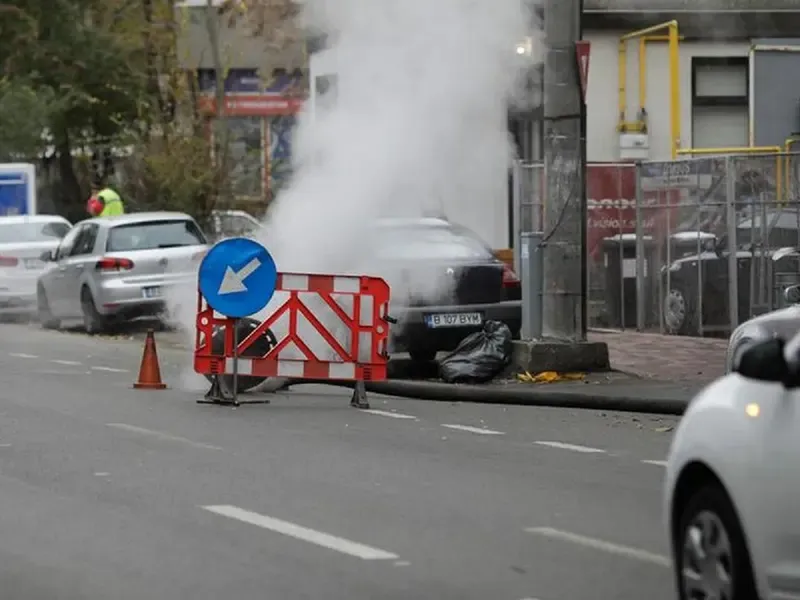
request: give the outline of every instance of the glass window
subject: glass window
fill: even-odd
[[[191,220],[181,221],[153,221],[114,226],[109,232],[106,248],[108,252],[118,252],[202,245],[207,241],[195,222]]]
[[[492,253],[488,246],[468,230],[450,227],[418,227],[411,226],[395,227],[385,226],[378,229],[380,237],[377,244],[380,255],[384,258],[395,260],[424,259],[450,259],[461,260],[491,258]]]
[[[252,234],[258,226],[258,225],[249,219],[240,215],[234,215],[224,214],[220,216],[220,232],[222,236],[229,237],[246,236]]]
[[[88,224],[83,226],[73,247],[69,256],[87,255],[92,253],[98,233],[98,226],[94,224]]]
[[[62,239],[72,227],[69,224],[62,221],[40,222],[28,222],[0,223],[0,243],[20,243],[50,241]]]
[[[58,248],[56,255],[56,260],[61,260],[69,255],[77,240],[83,228],[79,226],[70,230],[62,240]]]

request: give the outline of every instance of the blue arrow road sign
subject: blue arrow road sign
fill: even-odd
[[[208,251],[199,268],[198,282],[201,293],[212,308],[223,315],[233,318],[243,318],[257,313],[267,305],[274,294],[277,278],[277,270],[274,260],[265,247],[251,239],[243,238],[232,238],[217,243]]]

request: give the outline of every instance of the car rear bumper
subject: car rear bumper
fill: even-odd
[[[519,337],[521,326],[521,301],[507,301],[498,303],[451,306],[434,306],[415,308],[392,309],[392,316],[400,322],[393,327],[393,342],[395,351],[417,347],[440,351],[452,350],[468,335],[482,329],[482,325],[476,325],[432,328],[427,325],[426,316],[436,314],[450,314],[481,313],[483,323],[489,320],[503,322],[508,326],[515,338]]]
[[[4,277],[0,278],[0,312],[5,313],[23,313],[31,311],[36,305],[36,293],[37,277]]]
[[[193,274],[185,276],[172,276],[168,278],[143,282],[129,283],[120,278],[101,280],[94,293],[95,304],[99,313],[105,315],[147,316],[163,312],[167,305],[191,298],[194,302],[196,291],[196,276]]]

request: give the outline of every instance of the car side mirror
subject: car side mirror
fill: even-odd
[[[800,303],[800,285],[793,285],[785,288],[784,293],[784,298],[787,304],[796,304]]]
[[[796,387],[795,382],[796,378],[785,357],[784,351],[785,341],[776,337],[768,340],[760,341],[745,349],[740,356],[737,364],[733,366],[733,371],[748,379],[769,382],[780,382],[789,387]]]
[[[42,252],[40,256],[40,260],[44,262],[50,262],[54,260],[54,255],[53,251],[49,250]]]

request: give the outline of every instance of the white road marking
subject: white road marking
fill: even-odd
[[[94,475],[98,477],[107,477],[111,474],[107,472],[95,472]]]
[[[166,441],[178,442],[200,448],[216,450],[223,450],[223,448],[207,444],[197,442],[178,436],[176,436],[166,433],[139,427],[122,423],[107,423],[106,426],[138,434],[145,435]]]
[[[128,373],[129,371],[124,369],[120,369],[108,367],[98,366],[92,366],[90,370],[99,371],[117,373]]]
[[[485,435],[504,435],[504,432],[488,429],[456,424],[443,424],[440,426],[447,428],[468,432]]]
[[[666,467],[667,463],[667,461],[661,460],[642,460],[641,462],[645,464],[648,464],[658,466]]]
[[[548,527],[534,527],[525,529],[526,532],[579,545],[585,547],[664,567],[670,567],[671,563],[668,557],[633,547],[625,546],[602,540]]]
[[[400,557],[392,553],[301,526],[296,524],[245,510],[235,506],[225,505],[210,505],[201,507],[207,511],[281,534],[290,537],[364,560],[395,560]]]
[[[17,358],[34,359],[38,358],[38,356],[29,354],[21,353],[9,353],[9,356],[15,357]]]
[[[66,360],[54,359],[50,361],[57,364],[59,364],[69,366],[79,366],[82,364],[79,362]]]
[[[602,449],[579,445],[554,441],[534,441],[535,444],[554,448],[567,450],[584,453],[606,453],[606,451]]]
[[[367,413],[375,415],[382,416],[399,419],[412,419],[416,421],[417,417],[410,415],[405,414],[379,410],[377,409],[365,409],[359,412]]]

